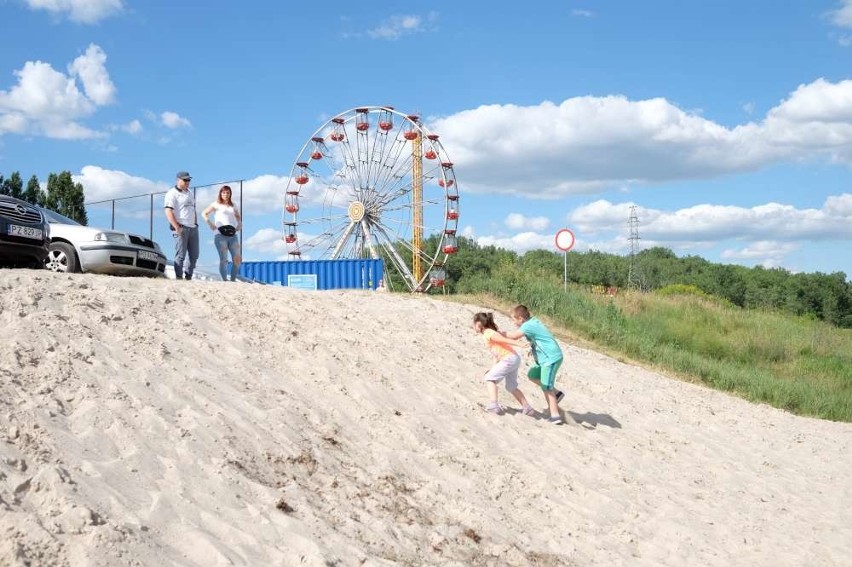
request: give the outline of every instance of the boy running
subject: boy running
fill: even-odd
[[[530,343],[536,364],[529,369],[528,377],[540,386],[547,402],[550,414],[549,421],[556,425],[562,425],[563,421],[559,412],[558,403],[565,394],[555,388],[555,381],[557,372],[563,361],[563,353],[552,333],[537,318],[532,317],[527,307],[523,305],[518,305],[512,309],[511,316],[514,323],[519,327],[518,331],[505,332],[505,337],[512,339],[518,339],[524,336]]]

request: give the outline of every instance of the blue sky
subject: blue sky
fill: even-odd
[[[642,247],[658,245],[716,262],[783,267],[793,271],[852,272],[852,0],[684,2],[680,0],[534,2],[515,9],[488,9],[474,2],[325,2],[321,3],[213,2],[204,10],[191,2],[114,0],[0,0],[0,17],[6,23],[0,61],[0,174],[20,171],[24,178],[68,169],[84,185],[88,202],[166,190],[177,170],[190,170],[196,185],[243,178],[246,260],[273,260],[288,256],[281,238],[281,210],[289,177],[304,143],[330,118],[358,106],[389,105],[406,114],[419,114],[453,163],[462,203],[458,231],[481,242],[516,250],[551,249],[556,230],[569,227],[576,235],[576,249],[628,253],[628,217],[631,205],[637,206]],[[116,226],[148,234],[147,199],[118,202]],[[155,201],[154,236],[167,250],[171,247],[159,195]],[[201,266],[216,272],[212,236],[204,236]],[[91,225],[109,223],[108,206],[89,207]],[[212,193],[200,191],[200,206],[212,200]]]

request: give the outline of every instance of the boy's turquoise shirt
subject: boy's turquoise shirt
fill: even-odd
[[[536,318],[532,317],[521,324],[519,328],[523,333],[532,346],[535,358],[539,365],[551,365],[563,359],[563,354],[555,338],[549,330]]]

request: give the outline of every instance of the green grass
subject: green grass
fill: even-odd
[[[506,310],[513,304],[522,303],[565,338],[584,341],[621,358],[646,364],[671,374],[740,396],[750,401],[766,403],[797,414],[838,421],[852,422],[852,330],[835,328],[823,323],[773,312],[740,309],[722,300],[699,293],[685,286],[674,286],[656,293],[620,293],[614,297],[594,295],[589,290],[571,287],[565,292],[562,283],[553,278],[524,273],[511,266],[500,266],[490,279],[466,283],[467,296],[458,299],[478,302],[495,309]]]

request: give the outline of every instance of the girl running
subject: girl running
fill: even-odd
[[[480,312],[475,314],[473,318],[473,327],[476,332],[482,335],[487,347],[496,359],[496,363],[484,376],[490,401],[486,408],[489,412],[501,415],[506,411],[498,402],[498,390],[497,385],[501,380],[505,380],[505,387],[522,406],[522,410],[525,415],[533,416],[537,415],[536,410],[531,407],[523,393],[518,387],[518,372],[521,360],[512,346],[526,346],[521,342],[507,338],[500,334],[493,319],[493,313]]]

